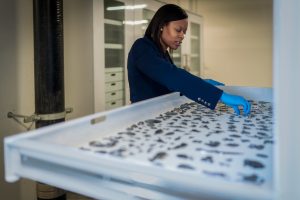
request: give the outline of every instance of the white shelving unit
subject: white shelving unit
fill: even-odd
[[[125,3],[121,1],[111,0],[104,0],[104,5],[103,9],[104,15],[104,45],[105,53],[104,51],[105,67],[105,110],[108,110],[125,105],[125,93],[124,89],[125,85],[124,77],[125,61],[125,49],[124,51],[125,29],[124,23],[125,19],[125,10],[121,8],[124,7]]]

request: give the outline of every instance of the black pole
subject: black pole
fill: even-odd
[[[60,115],[55,115],[65,111],[64,88],[64,82],[63,35],[63,0],[33,0],[34,39],[34,54],[35,100],[35,115],[50,115],[54,117],[36,121],[36,128],[47,126],[56,123],[64,121],[65,117],[55,117]],[[67,198],[63,190],[40,183],[37,183],[37,199],[40,200],[48,199],[63,200]]]
[[[35,90],[35,110],[36,114],[48,114],[64,112],[65,108],[64,95],[64,82],[63,37],[63,0],[34,0],[34,56]],[[37,128],[55,123],[58,121],[64,121],[64,119],[60,120],[40,121],[36,123]]]

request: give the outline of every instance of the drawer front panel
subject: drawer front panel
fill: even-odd
[[[118,99],[120,100],[116,100],[107,102],[106,103],[105,109],[108,110],[119,107],[123,106],[123,100],[122,99]]]
[[[106,102],[119,99],[123,99],[124,97],[124,91],[120,90],[116,91],[108,92],[104,95],[106,95],[105,98]]]
[[[119,90],[122,90],[123,88],[123,82],[121,81],[117,81],[119,82],[110,82],[106,83],[105,89],[107,93],[108,92]]]
[[[119,81],[123,80],[123,72],[108,72],[106,73],[105,74],[105,82],[110,82]]]

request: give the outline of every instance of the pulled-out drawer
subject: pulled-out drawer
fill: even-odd
[[[211,110],[176,93],[166,95],[139,102],[109,111],[103,112],[64,122],[4,138],[5,166],[5,177],[7,181],[12,182],[25,178],[51,185],[97,199],[120,199],[133,200],[140,199],[171,200],[226,199],[273,200],[279,194],[276,186],[278,164],[274,158],[275,152],[279,150],[277,145],[276,137],[273,133],[272,100],[272,88],[233,87],[225,86],[220,88],[226,92],[243,96],[253,102],[250,116],[235,115],[232,109],[220,103],[215,110]],[[119,106],[123,103],[122,99],[106,102],[109,109]]]

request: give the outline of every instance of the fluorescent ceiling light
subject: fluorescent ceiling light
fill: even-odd
[[[144,24],[148,23],[148,20],[138,20],[134,21],[123,21],[123,24],[128,25],[137,25]]]
[[[120,10],[126,10],[124,9],[128,10],[141,9],[147,7],[147,4],[138,4],[140,5],[135,5],[119,6],[107,7],[108,12],[109,11]]]

